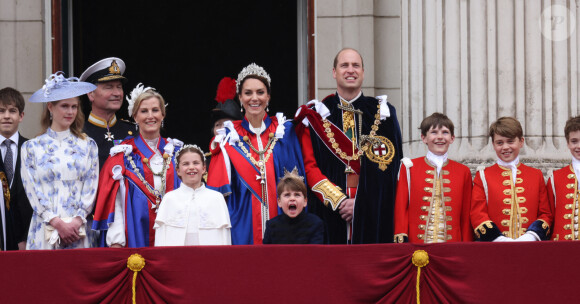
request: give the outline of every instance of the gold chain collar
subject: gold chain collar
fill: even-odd
[[[156,189],[148,183],[140,172],[135,163],[132,156],[128,154],[127,158],[130,163],[133,170],[137,176],[149,191],[152,194],[156,197],[156,201],[153,204],[152,209],[157,209],[162,200],[166,190],[166,174],[169,167],[169,163],[171,162],[171,158],[169,154],[165,153],[163,155],[164,161],[162,169],[160,172],[155,173],[150,166],[148,158],[143,158],[143,161],[153,174],[161,177],[161,189]]]
[[[374,123],[371,127],[371,132],[367,135],[361,135],[362,129],[362,114],[359,118],[359,142],[365,142],[362,148],[358,147],[357,153],[350,156],[339,147],[339,145],[334,138],[334,134],[330,128],[331,124],[325,117],[323,120],[323,125],[325,129],[326,136],[327,136],[336,154],[340,156],[343,159],[347,161],[357,160],[363,155],[365,150],[368,149],[369,142],[363,140],[370,137],[376,137],[376,131],[378,130],[380,122],[380,103],[377,106],[378,109],[375,115],[375,119]]]
[[[252,150],[257,153],[260,158],[264,154],[266,154],[263,161],[257,161],[253,158],[252,154],[248,151],[241,141],[238,142],[238,145],[242,150],[250,161],[257,167],[262,170],[271,155],[278,138],[275,137],[273,133],[269,133],[269,140],[265,148],[260,151],[255,148],[251,143],[248,136],[243,136],[243,141],[247,143]]]

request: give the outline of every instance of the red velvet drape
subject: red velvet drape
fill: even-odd
[[[532,302],[561,303],[577,301],[577,277],[580,272],[580,264],[575,260],[580,254],[580,242],[534,242],[530,243],[457,243],[429,245],[394,244],[342,246],[305,245],[299,246],[273,246],[183,247],[125,249],[85,249],[52,251],[0,252],[0,290],[3,303],[61,302],[70,303],[131,303],[133,271],[127,269],[127,258],[134,253],[140,253],[147,264],[138,274],[136,283],[137,303],[341,303],[414,303],[416,299],[415,289],[417,268],[411,262],[412,253],[420,248],[429,254],[429,264],[421,270],[421,303],[513,303]]]

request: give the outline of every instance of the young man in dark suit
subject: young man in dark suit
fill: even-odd
[[[4,250],[24,250],[26,245],[27,236],[32,214],[32,209],[22,184],[20,172],[20,149],[23,143],[29,139],[22,137],[18,131],[18,127],[23,118],[25,105],[24,100],[20,92],[10,87],[7,87],[0,90],[0,147],[1,157],[0,168],[5,176],[5,181],[2,186],[9,185],[9,194],[4,190],[4,204],[1,209],[3,210],[1,219],[2,221],[2,248]]]

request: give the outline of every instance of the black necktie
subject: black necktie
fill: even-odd
[[[9,139],[4,140],[4,144],[7,148],[4,159],[4,166],[7,179],[8,183],[9,186],[11,182],[13,177],[13,154],[11,149],[11,145],[12,141]]]

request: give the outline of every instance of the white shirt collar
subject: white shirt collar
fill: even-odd
[[[19,136],[19,132],[15,132],[10,138],[14,144],[15,143],[18,147]],[[4,136],[0,135],[0,144],[3,143],[6,138]]]
[[[338,92],[336,93],[339,97],[339,99],[344,101],[350,104],[359,98],[362,94],[362,89],[357,95],[356,97],[350,100],[347,100],[339,95]]]
[[[574,170],[576,177],[579,178],[580,176],[580,160],[576,159],[577,158],[572,157],[572,166]]]
[[[497,163],[499,165],[506,168],[510,168],[512,172],[512,178],[514,183],[515,183],[517,175],[517,166],[519,163],[519,156],[517,156],[514,160],[508,163],[509,162],[504,162],[504,161],[498,158]]]
[[[251,131],[255,133],[256,135],[260,135],[261,134],[265,131],[266,127],[264,121],[262,120],[259,128],[254,128],[249,122],[248,125]]]
[[[183,188],[183,190],[189,193],[192,193],[197,192],[204,189],[205,188],[205,184],[202,182],[200,187],[194,189],[190,187],[189,186],[182,182],[180,186],[180,188]]]
[[[433,153],[430,151],[428,151],[426,157],[432,164],[436,165],[437,169],[437,173],[439,174],[443,165],[447,160],[448,158],[448,154],[446,153],[443,155],[437,155]]]

